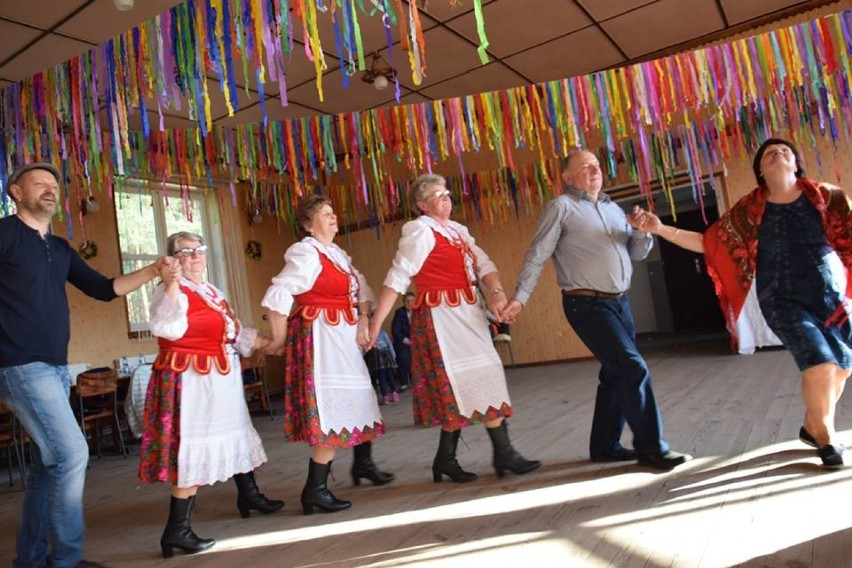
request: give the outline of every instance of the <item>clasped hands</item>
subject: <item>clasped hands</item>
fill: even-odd
[[[154,264],[154,269],[165,285],[168,285],[179,280],[182,274],[180,263],[175,257],[164,256],[166,257],[159,257]]]
[[[645,210],[638,205],[634,205],[633,209],[627,217],[628,222],[634,229],[653,234],[658,234],[662,226],[662,222],[656,214]]]

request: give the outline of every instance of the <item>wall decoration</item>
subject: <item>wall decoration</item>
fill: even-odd
[[[257,261],[261,260],[262,256],[262,247],[261,243],[255,240],[249,240],[245,247],[245,254],[250,258]]]
[[[11,165],[39,159],[54,160],[73,182],[65,187],[100,187],[109,191],[129,178],[208,185],[223,179],[233,195],[237,182],[246,182],[250,196],[268,212],[291,223],[294,201],[345,168],[357,182],[345,190],[342,213],[352,220],[368,216],[380,221],[398,214],[404,198],[400,189],[408,180],[393,179],[393,164],[402,164],[412,173],[431,171],[437,162],[453,158],[460,165],[459,194],[466,209],[494,219],[521,212],[545,200],[555,160],[575,144],[585,145],[591,134],[599,134],[604,141],[599,152],[604,169],[613,176],[619,159],[625,162],[635,182],[646,192],[653,178],[665,181],[676,166],[687,169],[699,200],[699,180],[727,160],[744,158],[762,139],[781,132],[803,147],[816,149],[816,136],[828,137],[835,145],[849,140],[852,123],[851,11],[846,11],[777,30],[652,61],[546,83],[431,102],[332,115],[213,129],[203,111],[207,88],[203,65],[193,58],[195,41],[206,50],[208,64],[219,73],[220,86],[228,92],[236,52],[243,62],[254,62],[283,82],[277,59],[291,37],[290,5],[309,31],[315,28],[315,3],[279,0],[282,20],[274,22],[275,41],[244,18],[224,18],[238,1],[259,11],[254,21],[272,23],[264,10],[276,3],[251,0],[190,0],[108,43],[23,82],[0,89],[0,155]],[[199,128],[166,131],[146,124],[141,132],[127,131],[127,114],[144,107],[146,98],[166,105],[175,91],[188,95]],[[474,182],[464,167],[464,154],[493,151],[501,170],[496,175],[523,182],[519,185]],[[515,164],[516,151],[522,147],[537,155],[529,187],[530,169]],[[337,17],[355,19],[354,0],[329,3]],[[99,121],[99,93],[105,93],[106,123]],[[401,1],[375,0],[373,6],[396,7],[399,15]],[[0,188],[5,191],[6,170],[0,167]]]
[[[98,247],[94,241],[86,240],[81,243],[78,248],[78,252],[83,259],[90,259],[96,257],[98,254]]]

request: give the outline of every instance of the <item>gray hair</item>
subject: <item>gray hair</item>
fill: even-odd
[[[418,202],[426,201],[429,197],[428,192],[429,188],[433,185],[445,185],[446,181],[444,177],[436,174],[423,174],[416,178],[411,184],[409,191],[409,207],[415,214],[419,215],[423,213],[418,206]]]
[[[204,245],[206,240],[200,235],[195,233],[184,231],[179,232],[171,235],[167,238],[166,251],[167,256],[174,256],[178,249],[178,243],[182,240],[187,240],[200,243],[198,245]]]
[[[570,149],[566,155],[560,161],[560,173],[564,173],[567,169],[568,170],[574,157],[583,152],[588,151],[583,148],[576,146]]]

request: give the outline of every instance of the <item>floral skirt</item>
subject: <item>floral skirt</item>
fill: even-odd
[[[262,442],[253,425],[245,402],[240,370],[235,356],[229,374],[213,372],[206,374],[199,373],[191,368],[181,374],[171,370],[155,371],[148,386],[139,472],[140,480],[145,483],[161,481],[180,487],[193,487],[225,481],[237,473],[246,473],[254,470],[267,461]]]
[[[448,377],[445,369],[431,313],[431,308],[424,305],[413,310],[411,325],[411,372],[413,403],[414,425],[422,427],[441,426],[448,430],[454,430],[512,415],[512,407],[504,403],[498,410],[490,406],[485,413],[475,412],[469,417],[461,415]]]
[[[285,355],[286,359],[284,403],[284,432],[286,440],[304,442],[311,446],[329,446],[339,448],[347,448],[373,440],[384,433],[385,429],[383,422],[375,422],[372,427],[348,429],[344,428],[339,432],[331,431],[327,434],[321,429],[315,384],[313,322],[297,315],[288,320],[287,338]]]
[[[149,382],[146,399],[146,406],[143,422],[144,426],[140,452],[139,479],[144,483],[151,483],[161,481],[176,485],[178,478],[178,454],[180,443],[180,422],[181,374],[170,370],[155,371]]]

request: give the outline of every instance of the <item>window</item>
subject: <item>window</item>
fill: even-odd
[[[158,256],[164,255],[168,235],[181,231],[188,231],[202,235],[208,245],[208,280],[228,295],[228,282],[224,273],[223,250],[220,225],[214,222],[219,219],[218,204],[214,198],[215,192],[208,192],[194,188],[186,189],[170,184],[166,186],[166,193],[160,188],[153,190],[144,182],[128,183],[116,195],[116,215],[123,274],[130,273],[154,262]],[[127,296],[126,302],[130,337],[145,336],[149,331],[149,317],[153,291],[159,280],[155,279],[143,287]]]

